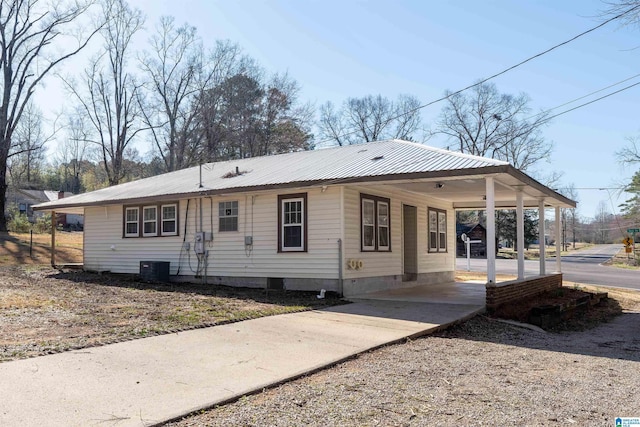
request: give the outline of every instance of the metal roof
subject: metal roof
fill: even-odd
[[[421,144],[399,140],[387,140],[363,144],[226,161],[211,163],[118,185],[38,205],[33,208],[48,210],[94,205],[132,202],[142,200],[208,195],[283,187],[301,186],[317,184],[329,185],[342,183],[436,176],[443,173],[448,176],[463,175],[472,171],[482,174],[510,168],[518,172],[506,162],[444,150]]]

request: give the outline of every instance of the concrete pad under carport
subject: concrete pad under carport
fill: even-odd
[[[396,301],[423,302],[439,304],[463,305],[474,306],[478,309],[483,308],[486,302],[486,288],[484,282],[476,281],[468,281],[466,282],[448,282],[383,290],[349,297],[348,299],[356,301],[361,300],[381,300]]]
[[[4,397],[0,415],[0,425],[88,426],[93,425],[143,426],[163,422],[200,409],[214,406],[326,367],[378,347],[428,333],[476,314],[479,306],[459,304],[445,304],[405,301],[365,300],[320,310],[268,317],[226,325],[182,332],[0,364],[0,396]]]

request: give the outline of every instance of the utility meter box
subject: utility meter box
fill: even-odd
[[[194,248],[195,254],[205,254],[205,242],[211,241],[213,236],[211,232],[198,232],[195,235]]]

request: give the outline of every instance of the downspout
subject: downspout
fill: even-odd
[[[343,264],[342,259],[343,257],[342,240],[340,237],[337,241],[338,245],[338,253],[339,257],[338,258],[339,270],[338,268],[339,276],[339,284],[338,282],[339,289],[339,293],[342,298],[343,294]]]

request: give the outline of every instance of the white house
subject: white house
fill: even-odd
[[[364,144],[211,163],[36,205],[34,209],[66,213],[84,213],[84,269],[120,273],[139,273],[140,261],[163,261],[169,263],[171,280],[205,280],[209,283],[258,287],[284,287],[288,289],[335,291],[347,296],[381,289],[453,281],[456,252],[455,209],[488,209],[503,208],[546,208],[574,207],[575,203],[502,161],[462,154],[400,140],[388,140]],[[496,280],[490,259],[489,282]],[[487,228],[489,247],[492,231],[490,223]]]

